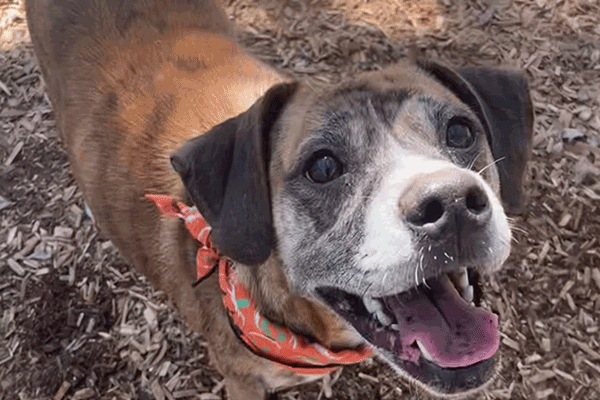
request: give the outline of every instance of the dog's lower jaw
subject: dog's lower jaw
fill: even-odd
[[[391,367],[396,373],[396,374],[421,391],[432,397],[443,399],[451,399],[456,400],[463,399],[467,399],[474,395],[483,391],[491,385],[496,380],[499,375],[501,361],[500,363],[501,355],[496,355],[496,362],[493,370],[490,374],[489,379],[479,387],[462,392],[453,394],[446,393],[435,389],[430,386],[426,385],[389,361],[389,360],[382,356],[379,356],[380,359]]]

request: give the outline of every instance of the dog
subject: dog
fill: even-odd
[[[311,380],[343,365],[377,355],[399,374],[436,395],[456,395],[477,390],[493,379],[498,361],[498,318],[481,306],[480,278],[500,269],[510,252],[511,233],[505,210],[516,211],[523,202],[523,181],[532,139],[533,113],[526,78],[514,71],[473,68],[456,70],[435,62],[404,62],[333,84],[309,85],[287,77],[251,57],[234,41],[234,30],[216,0],[26,0],[31,37],[74,176],[100,228],[137,269],[158,288],[166,292],[191,329],[202,333],[210,345],[211,362],[224,377],[230,400],[270,399],[278,389]],[[285,341],[282,355],[271,352]],[[252,303],[252,315],[242,313]]]

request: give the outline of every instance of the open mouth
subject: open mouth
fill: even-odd
[[[470,268],[462,268],[456,271],[427,280],[422,284],[404,292],[379,298],[366,297],[362,298],[337,288],[327,287],[316,288],[318,295],[341,316],[346,320],[389,361],[435,391],[447,394],[462,392],[477,388],[489,381],[494,374],[496,355],[499,345],[498,317],[480,306],[481,294],[478,274]]]

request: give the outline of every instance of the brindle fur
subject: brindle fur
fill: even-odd
[[[155,206],[143,199],[145,193],[159,193],[190,201],[179,177],[168,160],[185,142],[244,112],[271,87],[289,81],[246,54],[231,38],[233,30],[215,0],[192,1],[176,0],[123,2],[118,0],[27,0],[28,25],[54,110],[59,132],[78,183],[102,231],[156,287],[166,292],[192,329],[202,333],[209,343],[212,362],[226,379],[229,398],[236,400],[263,399],[275,388],[293,385],[307,380],[249,352],[234,335],[222,302],[216,275],[192,288],[196,275],[194,262],[197,246],[180,221],[162,219]],[[259,267],[235,266],[265,315],[334,348],[352,347],[361,341],[356,332],[310,293],[317,283],[353,282],[353,274],[365,274],[356,269],[360,241],[365,238],[364,221],[369,202],[389,169],[390,155],[387,145],[391,141],[413,153],[466,166],[476,155],[457,161],[441,144],[435,127],[437,111],[459,110],[476,121],[477,117],[451,90],[414,65],[402,64],[339,85],[318,87],[295,86],[269,135],[270,162],[268,176],[276,245]],[[301,183],[302,161],[314,143],[330,140],[345,152],[355,174],[341,187],[325,195]],[[481,137],[473,168],[478,171],[494,160],[489,147]],[[413,270],[404,265],[393,280],[402,287],[413,285]],[[494,166],[482,174],[497,194],[501,186]],[[375,284],[366,277],[346,287],[362,294]],[[440,272],[431,263],[425,273],[430,276]],[[381,294],[390,288],[381,286],[377,289]]]

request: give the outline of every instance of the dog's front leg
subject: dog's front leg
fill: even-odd
[[[236,335],[232,327],[226,310],[222,300],[222,294],[218,281],[218,274],[212,274],[194,288],[195,301],[188,306],[182,305],[185,301],[180,301],[180,311],[185,315],[190,327],[194,330],[203,334],[209,345],[210,362],[225,379],[225,387],[229,400],[274,400],[278,397],[271,397],[267,380],[271,377],[277,376],[279,370],[272,362],[254,355],[242,342]],[[197,310],[213,310],[209,313],[202,313],[202,318],[198,317]]]

